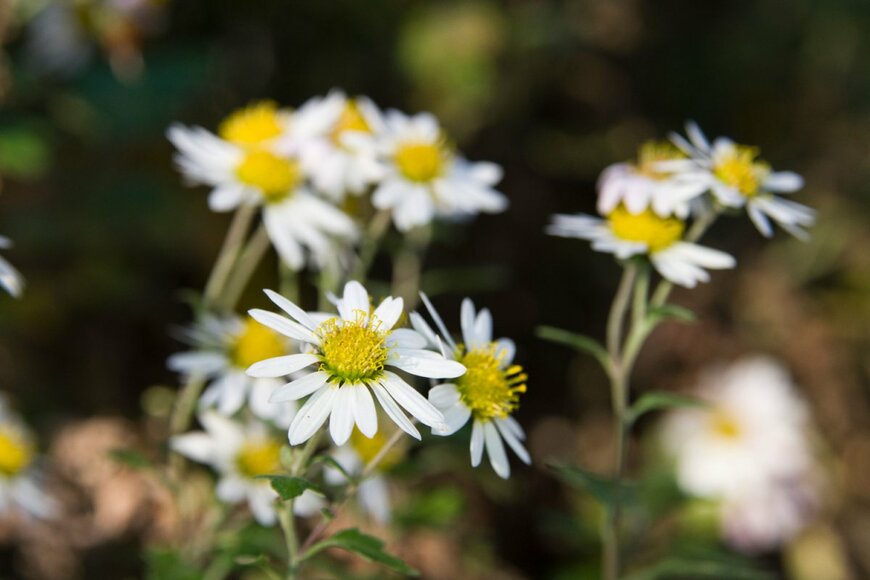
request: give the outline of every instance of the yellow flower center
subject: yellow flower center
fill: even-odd
[[[463,404],[470,409],[475,418],[485,420],[497,418],[505,418],[518,408],[519,394],[527,392],[526,382],[527,376],[520,365],[512,365],[506,368],[502,368],[501,352],[497,352],[498,344],[490,343],[487,347],[466,351],[464,345],[459,345],[456,352],[456,359],[466,367],[466,373],[455,380]]]
[[[649,253],[655,253],[668,247],[681,239],[685,228],[684,222],[676,217],[661,218],[649,208],[638,214],[631,213],[621,204],[608,215],[609,226],[615,236],[625,241],[646,243]]]
[[[340,384],[366,382],[379,378],[382,374],[389,351],[385,341],[387,333],[379,329],[381,323],[374,316],[370,318],[368,313],[359,311],[356,321],[351,322],[334,317],[321,324],[317,332],[321,339],[321,369],[331,375],[330,381]]]
[[[651,140],[643,144],[639,150],[638,155],[638,162],[636,167],[638,172],[652,179],[659,180],[666,178],[669,174],[658,170],[655,166],[659,162],[685,158],[687,156],[671,143],[666,141],[657,141]]]
[[[760,150],[754,147],[738,145],[734,147],[733,152],[720,161],[714,168],[714,174],[718,179],[736,189],[746,197],[753,197],[758,193],[761,184],[770,169],[766,163],[756,160]]]
[[[257,441],[248,441],[242,446],[236,458],[236,467],[242,476],[252,479],[257,476],[281,473],[280,452],[283,443],[273,439],[265,439]]]
[[[301,180],[301,173],[298,163],[292,160],[279,157],[267,151],[261,150],[254,150],[247,153],[235,171],[240,182],[259,189],[267,202],[272,203],[283,200],[294,190]]]
[[[339,144],[341,136],[344,132],[349,131],[372,133],[371,128],[359,108],[358,103],[354,100],[348,100],[339,118],[332,131],[331,136],[333,142]]]
[[[363,464],[368,464],[374,459],[387,443],[389,434],[385,433],[383,429],[378,430],[372,438],[367,437],[355,428],[352,433],[350,440],[350,444],[359,457]],[[385,455],[381,460],[377,467],[377,471],[386,471],[397,464],[401,461],[405,453],[404,449],[398,446],[393,446]]]
[[[279,335],[270,329],[258,323],[253,318],[248,318],[245,322],[242,330],[231,347],[230,358],[236,367],[246,369],[255,363],[266,359],[281,356],[286,354],[285,344]]]
[[[441,175],[447,163],[448,155],[441,143],[429,143],[411,142],[400,145],[394,154],[394,160],[399,170],[405,178],[411,181],[420,182],[429,182]]]
[[[719,409],[712,411],[711,424],[711,431],[721,438],[729,440],[734,440],[739,438],[741,434],[741,428],[739,422],[733,414],[724,410]]]
[[[20,434],[12,429],[0,427],[0,476],[5,477],[14,477],[22,471],[32,462],[34,455],[34,451],[30,443]]]
[[[233,113],[222,122],[219,127],[219,134],[223,139],[244,147],[255,146],[280,135],[283,131],[279,118],[277,104],[270,101],[263,101],[248,106]]]

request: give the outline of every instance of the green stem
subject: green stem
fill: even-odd
[[[270,241],[264,224],[260,224],[259,228],[254,233],[241,253],[236,268],[231,277],[227,282],[225,290],[221,298],[221,305],[228,310],[234,309],[252,276],[266,252],[270,246]]]
[[[294,500],[285,501],[280,508],[278,514],[280,524],[283,531],[288,558],[287,563],[287,579],[295,578],[298,572],[300,560],[299,553],[299,546],[294,521]],[[317,448],[319,444],[323,430],[322,429],[310,438],[302,450],[295,454],[289,470],[291,476],[297,477],[305,473],[309,460]]]
[[[696,219],[687,233],[684,242],[693,243],[697,242],[712,225],[720,214],[720,210],[713,208],[702,214]],[[664,305],[673,289],[673,283],[663,279],[657,286],[650,303],[654,306],[660,306]]]
[[[365,233],[361,246],[358,261],[350,279],[364,283],[367,277],[369,271],[382,239],[390,225],[391,219],[391,214],[390,210],[379,210],[372,218]]]
[[[611,356],[612,368],[619,365],[620,348],[623,325],[638,268],[634,261],[630,261],[626,265],[613,302],[611,308],[607,323],[607,349]]]
[[[416,227],[407,234],[406,241],[394,263],[393,272],[392,295],[402,297],[408,310],[414,309],[418,300],[421,278],[423,256],[430,242],[432,230],[430,225]]]
[[[204,296],[204,308],[210,308],[216,304],[225,286],[227,279],[231,272],[247,233],[256,210],[256,206],[246,204],[239,207],[236,211],[214,266],[205,287]]]

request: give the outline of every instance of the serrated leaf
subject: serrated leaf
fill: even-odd
[[[661,392],[652,392],[643,394],[628,411],[627,421],[631,423],[635,422],[639,417],[648,412],[656,410],[672,408],[701,407],[706,406],[705,402],[699,399],[673,393]]]
[[[694,312],[687,308],[672,304],[666,304],[659,306],[651,306],[647,314],[648,321],[655,323],[669,319],[687,323],[694,322],[697,318]]]
[[[281,499],[285,501],[296,498],[309,489],[318,493],[323,494],[322,489],[314,483],[304,478],[291,476],[279,475],[259,475],[256,479],[266,479],[270,480],[271,487],[276,491]]]
[[[538,326],[536,330],[536,335],[540,338],[555,343],[564,345],[589,354],[594,357],[606,368],[609,366],[609,355],[603,346],[596,340],[588,336],[549,326]]]
[[[556,472],[557,476],[569,485],[586,491],[604,505],[610,506],[614,503],[618,495],[621,502],[629,502],[633,500],[636,488],[634,484],[624,480],[620,482],[610,478],[576,467],[561,465],[549,465],[548,467]]]
[[[330,537],[314,545],[301,558],[306,559],[323,550],[331,547],[340,548],[357,554],[370,561],[378,563],[397,572],[407,575],[416,576],[420,574],[399,558],[387,553],[383,550],[384,542],[376,537],[366,534],[355,528],[342,530]]]
[[[115,461],[133,469],[140,470],[150,468],[152,465],[151,461],[141,453],[137,451],[129,449],[114,449],[109,451],[109,456]]]

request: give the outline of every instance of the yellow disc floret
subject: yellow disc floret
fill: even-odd
[[[21,433],[14,429],[2,426],[0,426],[0,477],[14,477],[20,473],[32,462],[34,455],[34,451],[29,441]]]
[[[728,155],[723,156],[716,164],[713,169],[715,176],[723,182],[738,190],[743,196],[752,197],[759,193],[761,184],[770,170],[769,164],[756,160],[759,153],[758,148],[739,145],[735,145]]]
[[[409,142],[398,146],[394,156],[394,160],[401,174],[410,181],[421,182],[428,182],[438,177],[444,172],[448,159],[448,154],[440,143]]]
[[[710,427],[714,434],[722,439],[731,440],[739,439],[741,435],[741,428],[738,420],[731,412],[721,409],[711,410]]]
[[[649,253],[655,253],[668,247],[681,239],[685,228],[684,222],[676,217],[661,218],[649,208],[638,214],[632,214],[621,204],[608,215],[609,226],[614,235],[622,240],[647,244]]]
[[[503,366],[503,353],[498,347],[497,343],[491,343],[486,347],[467,351],[462,344],[457,348],[456,359],[466,367],[466,373],[455,380],[462,404],[469,408],[476,419],[486,420],[507,418],[518,406],[519,394],[525,393],[527,376],[520,365]]]
[[[250,440],[244,443],[236,457],[236,467],[242,476],[252,479],[261,475],[279,474],[282,470],[280,460],[280,452],[282,445],[280,441],[273,439]]]
[[[249,317],[245,322],[242,329],[232,345],[230,351],[230,358],[236,367],[245,369],[257,362],[286,354],[286,348],[284,342],[280,336],[272,330],[262,325]]]
[[[350,439],[350,444],[359,457],[363,464],[367,465],[371,463],[388,442],[388,434],[382,429],[378,430],[372,438],[368,438],[357,429],[354,429]],[[378,464],[377,471],[386,471],[400,462],[405,454],[405,450],[399,446],[394,445],[385,454]]]
[[[278,136],[283,132],[276,103],[269,101],[262,101],[248,106],[233,113],[222,122],[219,127],[219,135],[224,139],[244,147],[249,147],[259,145]]]
[[[263,150],[253,150],[246,154],[236,169],[236,175],[241,182],[259,189],[267,202],[279,202],[292,193],[301,180],[301,169],[296,161],[277,156],[270,152]]]
[[[644,143],[639,149],[638,154],[637,171],[642,174],[652,179],[659,180],[666,178],[670,174],[660,171],[655,165],[660,162],[686,158],[685,154],[671,143],[666,141],[656,141],[652,140]]]
[[[387,333],[380,330],[380,320],[360,310],[355,321],[350,321],[334,318],[328,320],[321,324],[317,331],[321,339],[321,370],[330,374],[330,380],[340,384],[366,382],[379,378],[383,371],[389,352],[386,342]]]
[[[371,133],[372,129],[360,110],[359,106],[355,100],[348,100],[338,120],[335,125],[331,134],[333,142],[339,143],[342,133],[349,131]]]

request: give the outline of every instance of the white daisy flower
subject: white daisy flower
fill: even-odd
[[[496,213],[504,211],[508,204],[507,199],[493,187],[502,179],[502,169],[494,163],[472,163],[459,156],[449,147],[436,119],[426,112],[410,117],[396,111],[389,111],[386,116],[385,130],[379,146],[386,165],[386,175],[373,193],[372,203],[379,209],[390,209],[396,227],[401,231],[407,231],[413,227],[428,224],[435,216],[454,217],[474,215],[481,212]]]
[[[465,366],[430,350],[424,350],[427,341],[414,330],[394,327],[403,313],[403,299],[386,297],[376,309],[372,308],[368,292],[356,280],[345,284],[343,297],[336,300],[338,316],[308,313],[276,293],[267,290],[267,296],[291,318],[258,309],[249,311],[253,318],[284,335],[308,345],[304,353],[266,359],[248,368],[249,376],[261,378],[283,377],[298,372],[303,376],[279,388],[271,397],[272,402],[295,401],[310,395],[290,425],[288,435],[291,446],[309,440],[330,417],[329,431],[336,445],[342,445],[348,440],[355,424],[366,437],[373,437],[377,431],[377,416],[372,393],[390,418],[403,430],[419,439],[421,435],[399,407],[404,409],[426,426],[435,427],[443,424],[444,416],[401,377],[386,367],[393,367],[412,375],[428,378],[453,378],[465,373]]]
[[[173,437],[170,442],[172,449],[194,461],[208,465],[219,474],[216,492],[217,498],[226,503],[233,504],[246,501],[256,521],[263,526],[273,526],[277,517],[275,500],[279,497],[267,479],[257,478],[263,475],[276,475],[286,473],[280,462],[280,451],[283,443],[268,424],[260,421],[252,421],[242,424],[213,412],[206,412],[199,419],[206,431],[188,433]],[[325,506],[325,501],[313,491],[308,490],[294,502],[294,513],[304,517],[317,512],[319,508]]]
[[[683,172],[683,179],[705,186],[721,204],[728,207],[746,207],[748,215],[760,232],[768,238],[773,234],[771,219],[792,235],[805,240],[809,236],[803,228],[812,226],[815,221],[815,212],[807,206],[778,197],[774,193],[789,194],[802,188],[804,183],[801,176],[793,172],[774,172],[766,162],[758,160],[759,148],[736,144],[728,138],[720,137],[710,143],[696,124],[690,121],[686,127],[688,139],[676,134],[671,135],[672,142],[691,158],[690,159],[665,162],[659,165],[666,169]]]
[[[684,180],[680,172],[662,171],[659,167],[660,162],[687,158],[684,153],[668,142],[650,141],[642,145],[638,153],[637,163],[617,163],[606,168],[602,173],[597,184],[599,197],[597,207],[600,214],[607,215],[622,204],[633,214],[638,214],[650,207],[662,218],[675,214],[683,218],[687,217],[689,210],[689,202],[705,192],[708,187],[696,180]]]
[[[332,91],[325,97],[312,98],[300,107],[294,118],[294,136],[300,143],[300,159],[315,188],[335,202],[341,202],[347,194],[361,195],[384,175],[384,167],[378,158],[376,136],[384,128],[381,114],[375,104],[365,97],[348,99],[342,91]]]
[[[485,447],[491,466],[502,479],[510,476],[510,465],[503,444],[503,440],[525,464],[530,464],[531,459],[522,442],[526,438],[523,429],[511,415],[518,407],[519,394],[526,392],[527,376],[520,365],[513,364],[515,349],[514,342],[506,338],[492,339],[492,316],[487,308],[476,314],[472,301],[467,298],[462,301],[461,312],[462,344],[455,343],[443,322],[425,295],[420,294],[441,335],[437,335],[419,314],[412,313],[411,320],[414,327],[433,345],[446,344],[454,359],[466,366],[466,373],[453,382],[435,386],[429,393],[429,401],[443,412],[446,426],[433,429],[433,433],[446,436],[456,432],[471,419],[473,423],[470,449],[472,466],[476,467],[480,464]]]
[[[23,290],[24,284],[23,278],[19,272],[6,260],[0,255],[0,285],[14,297],[20,297]],[[10,239],[0,235],[0,249],[6,249],[11,247],[12,243]]]
[[[354,240],[357,234],[356,227],[350,217],[329,203],[319,198],[305,187],[300,160],[296,157],[292,140],[288,136],[290,113],[277,109],[273,103],[258,103],[235,113],[221,124],[218,136],[202,128],[173,125],[168,131],[168,137],[178,150],[175,161],[190,183],[208,185],[214,188],[209,197],[209,207],[216,212],[230,211],[246,204],[262,206],[262,217],[270,238],[281,258],[291,269],[298,270],[304,266],[306,250],[316,265],[322,266],[331,256],[331,239]]]
[[[169,369],[187,376],[200,376],[210,381],[199,402],[200,409],[214,408],[222,415],[229,416],[239,411],[246,402],[253,413],[261,419],[273,421],[285,428],[296,412],[296,404],[290,401],[278,406],[267,401],[271,395],[282,383],[274,379],[249,377],[245,371],[252,364],[262,359],[285,355],[290,352],[290,344],[284,337],[261,325],[252,319],[243,320],[235,316],[226,317],[206,316],[202,322],[186,332],[186,338],[193,342],[194,350],[173,354],[168,360]]]
[[[31,516],[42,518],[49,518],[55,515],[58,509],[56,502],[41,489],[39,469],[37,465],[37,454],[34,436],[21,419],[10,410],[4,396],[0,393],[0,515],[19,508]]]
[[[662,218],[649,208],[638,214],[633,214],[624,205],[619,205],[603,219],[581,214],[575,215],[555,214],[547,231],[551,235],[590,240],[594,250],[613,254],[620,259],[626,259],[636,255],[647,255],[659,273],[674,284],[692,288],[699,282],[708,282],[709,276],[705,269],[727,269],[735,266],[735,259],[726,253],[682,240],[686,222],[675,216]]]

